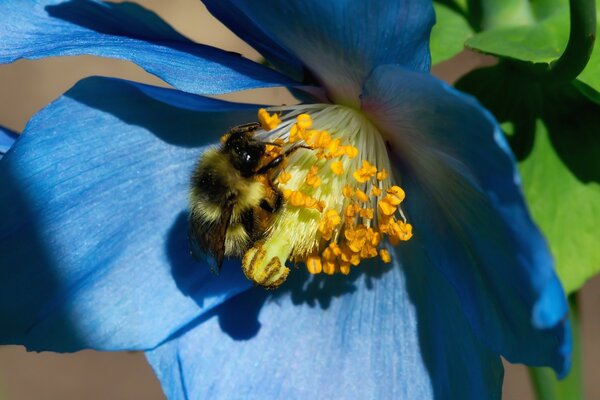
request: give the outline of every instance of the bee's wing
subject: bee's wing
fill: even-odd
[[[213,273],[218,274],[221,268],[224,259],[225,251],[225,245],[227,230],[229,226],[233,208],[233,204],[223,207],[220,219],[215,223],[208,226],[203,226],[192,218],[190,219],[188,236],[190,244],[190,250],[193,257],[201,261],[206,261],[209,265]]]

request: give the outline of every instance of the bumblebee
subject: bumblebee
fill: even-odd
[[[261,141],[253,135],[261,127],[258,122],[234,127],[222,138],[220,147],[209,149],[200,158],[192,175],[190,191],[189,236],[191,253],[197,259],[206,260],[214,273],[218,274],[225,257],[242,257],[257,242],[264,238],[276,215],[283,205],[283,195],[274,182],[288,156],[302,146],[294,146],[283,152],[281,144]],[[269,157],[266,145],[276,146],[282,149],[276,157]]]

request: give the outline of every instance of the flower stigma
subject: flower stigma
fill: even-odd
[[[347,274],[364,260],[379,257],[385,264],[392,261],[384,241],[394,245],[412,238],[412,228],[401,209],[405,194],[402,188],[394,183],[390,175],[391,167],[385,143],[379,132],[366,117],[356,110],[341,105],[312,104],[308,105],[274,107],[259,110],[258,118],[262,128],[254,136],[267,143],[266,156],[271,160],[294,146],[300,148],[290,153],[274,181],[285,199],[283,207],[276,215],[264,238],[247,251],[242,261],[243,271],[250,280],[268,288],[275,288],[285,281],[289,272],[285,262],[304,263],[311,274]]]

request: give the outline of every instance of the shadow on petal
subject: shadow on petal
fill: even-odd
[[[2,327],[0,331],[0,344],[24,344],[28,350],[44,351],[49,342],[52,348],[63,349],[81,347],[85,342],[77,330],[77,325],[64,314],[61,318],[64,327],[59,334],[48,334],[40,338],[39,332],[35,332],[35,328],[44,322],[64,298],[65,294],[58,275],[59,260],[52,257],[48,247],[53,243],[37,228],[36,222],[40,217],[32,206],[26,190],[23,186],[18,174],[5,163],[0,162],[0,180],[2,188],[0,192],[0,204],[11,205],[10,213],[3,213],[0,222],[0,253],[5,255],[0,263],[0,281],[2,285],[0,292],[0,319]],[[14,235],[19,235],[19,231],[26,231],[27,239],[23,246],[14,247],[8,238]]]

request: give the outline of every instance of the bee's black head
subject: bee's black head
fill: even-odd
[[[247,132],[233,132],[228,137],[223,146],[223,150],[229,155],[231,162],[236,169],[240,171],[243,176],[250,176],[254,174],[260,165],[261,160],[265,153],[265,144],[259,141],[255,140],[251,134]]]

